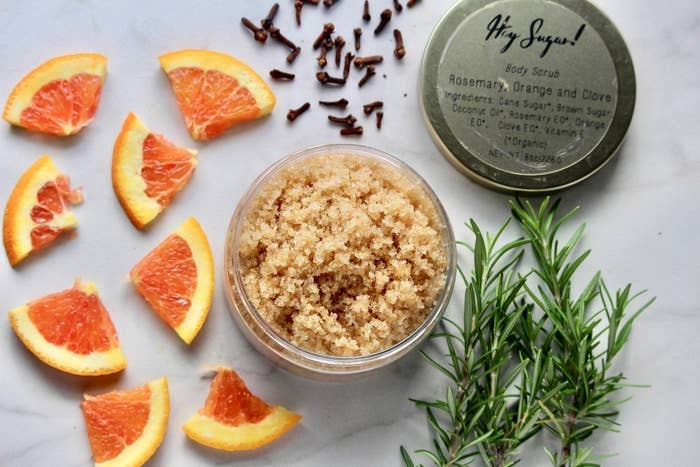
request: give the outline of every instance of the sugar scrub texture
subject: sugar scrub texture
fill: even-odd
[[[370,354],[387,348],[405,338],[421,324],[434,305],[445,284],[447,253],[441,234],[441,224],[435,207],[420,186],[416,186],[403,175],[383,163],[359,156],[329,155],[302,160],[285,169],[264,186],[253,202],[243,222],[239,253],[244,284],[249,299],[266,321],[285,339],[298,346],[316,353],[338,356],[354,356]]]

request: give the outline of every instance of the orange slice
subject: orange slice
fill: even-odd
[[[132,268],[130,277],[139,293],[144,297],[154,311],[188,344],[194,339],[207,317],[212,301],[214,286],[214,270],[212,254],[206,235],[197,221],[190,217],[173,233],[151,251]]]
[[[13,267],[31,253],[52,243],[60,234],[77,226],[77,221],[73,213],[68,210],[68,205],[82,202],[81,189],[71,190],[69,178],[57,169],[49,156],[45,155],[39,158],[20,178],[13,190],[5,208],[3,220],[3,242],[9,261]]]
[[[251,67],[228,55],[206,50],[184,50],[166,54],[159,57],[160,64],[169,77],[179,106],[191,135],[195,140],[208,140],[217,136],[236,123],[260,118],[271,113],[275,104],[275,97],[268,85]]]
[[[122,206],[132,223],[138,228],[142,228],[158,216],[171,202],[174,197],[188,182],[197,164],[196,151],[179,147],[168,141],[161,135],[151,132],[133,113],[129,113],[114,146],[112,162],[112,178],[114,190]]]
[[[57,369],[76,375],[102,375],[114,373],[123,370],[126,366],[126,361],[120,347],[116,331],[108,313],[101,302],[95,284],[76,282],[73,288],[45,296],[10,311],[9,315],[12,328],[25,345],[34,355],[45,363]]]
[[[98,107],[102,88],[107,72],[107,59],[102,54],[83,53],[56,57],[44,63],[29,73],[15,86],[8,99],[2,116],[8,123],[34,131],[63,136],[75,134],[90,123]]]
[[[199,443],[209,447],[230,451],[252,450],[265,445],[280,437],[297,424],[302,417],[280,406],[271,406],[251,393],[236,372],[228,368],[220,368],[211,384],[210,392],[203,408],[186,422],[183,428],[188,437]]]
[[[95,463],[99,467],[138,467],[144,464],[154,453],[160,445],[165,435],[170,410],[167,378],[162,378],[135,389],[114,391],[97,396],[85,395],[81,406]]]

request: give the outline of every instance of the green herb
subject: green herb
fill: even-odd
[[[628,340],[633,322],[655,299],[649,300],[629,317],[627,311],[633,301],[643,293],[632,294],[630,285],[612,295],[598,271],[576,297],[572,289],[572,282],[575,274],[590,253],[590,249],[574,257],[585,226],[581,225],[564,245],[560,244],[557,237],[560,227],[575,213],[575,209],[557,219],[558,201],[551,205],[547,197],[536,210],[529,202],[511,204],[513,213],[529,239],[536,263],[533,271],[540,280],[536,287],[525,286],[528,296],[546,319],[539,330],[543,337],[541,350],[551,356],[554,371],[543,383],[542,390],[546,392],[553,387],[565,383],[548,401],[541,401],[541,405],[547,416],[543,425],[560,440],[561,446],[558,453],[547,450],[548,456],[554,466],[591,466],[594,459],[592,448],[580,448],[580,444],[599,428],[617,432],[618,406],[627,399],[615,400],[613,395],[626,386],[623,373],[611,374],[612,363]]]
[[[468,276],[459,268],[465,291],[461,323],[445,317],[440,330],[432,336],[442,344],[443,353],[435,357],[423,352],[427,361],[450,379],[444,398],[430,401],[414,400],[417,405],[426,408],[429,423],[434,433],[433,448],[415,451],[439,466],[469,465],[478,457],[486,466],[503,467],[518,464],[518,448],[545,427],[561,441],[557,454],[545,449],[552,463],[559,467],[594,466],[593,449],[579,446],[596,428],[615,429],[618,402],[610,397],[624,386],[624,375],[609,375],[612,361],[627,341],[633,322],[653,300],[648,302],[627,319],[625,310],[638,295],[631,295],[629,286],[612,296],[597,273],[576,299],[571,296],[573,275],[591,252],[586,252],[570,260],[583,232],[583,226],[560,248],[557,238],[558,231],[575,210],[557,219],[558,202],[550,205],[548,197],[536,210],[530,203],[512,203],[513,214],[527,237],[507,242],[500,242],[508,221],[495,234],[483,233],[474,220],[467,225],[474,237],[473,245],[457,242],[469,249],[474,260],[473,271]],[[525,245],[534,253],[536,267],[524,275],[517,273]],[[402,458],[408,467],[416,466],[405,448],[401,447]],[[597,304],[601,305],[599,311],[590,311]],[[607,346],[601,349],[604,334]],[[608,324],[601,323],[604,314]]]

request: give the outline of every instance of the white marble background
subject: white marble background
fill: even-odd
[[[332,20],[347,39],[360,23],[360,0],[342,0],[332,11],[306,7],[303,32],[292,26],[291,0],[281,0],[281,29],[295,40],[303,39],[304,52],[292,68],[298,75],[296,83],[273,84],[279,103],[272,117],[204,145],[191,142],[183,125],[168,84],[155,59],[161,53],[182,48],[209,48],[231,53],[263,72],[284,65],[285,50],[272,43],[262,48],[240,27],[240,17],[261,18],[272,1],[159,1],[33,0],[0,3],[0,96],[7,96],[15,82],[27,71],[51,56],[80,51],[97,51],[109,56],[109,73],[97,118],[85,132],[69,139],[42,137],[0,126],[0,201],[5,202],[18,176],[40,153],[47,153],[85,189],[86,203],[76,210],[81,222],[78,235],[15,270],[0,259],[0,304],[7,310],[38,296],[70,286],[75,276],[96,282],[115,323],[129,363],[128,371],[116,378],[81,378],[62,374],[37,361],[14,336],[6,319],[0,319],[0,466],[90,466],[91,456],[78,404],[84,391],[95,393],[140,384],[166,374],[170,380],[172,410],[166,440],[148,465],[400,466],[399,444],[415,449],[429,446],[429,435],[423,411],[408,401],[409,396],[430,398],[444,390],[445,380],[414,354],[383,374],[354,383],[335,385],[307,381],[278,370],[248,345],[230,318],[219,278],[210,318],[190,349],[151,313],[124,278],[131,265],[190,214],[198,216],[213,245],[218,271],[222,269],[223,239],[229,217],[242,192],[261,170],[287,153],[309,145],[342,141],[335,129],[324,123],[325,113],[315,106],[291,127],[285,120],[286,110],[319,97],[351,99],[353,114],[361,113],[360,104],[379,98],[385,99],[385,126],[379,134],[369,124],[361,142],[391,152],[417,169],[435,187],[462,239],[466,235],[461,223],[470,216],[492,229],[508,215],[506,195],[493,193],[464,179],[439,155],[423,125],[418,107],[417,80],[421,54],[431,29],[452,2],[448,0],[424,0],[421,6],[397,16],[393,22],[405,32],[408,54],[402,64],[389,59],[372,82],[359,93],[353,85],[338,91],[321,90],[314,81],[310,44],[323,21]],[[611,286],[623,286],[628,280],[660,297],[651,310],[640,319],[619,365],[632,382],[650,384],[652,388],[633,391],[634,398],[622,408],[622,434],[605,433],[593,438],[599,453],[620,453],[603,464],[613,466],[695,466],[700,462],[698,451],[700,318],[697,292],[700,264],[696,238],[700,223],[700,157],[697,153],[700,55],[698,51],[700,8],[695,0],[608,0],[598,2],[620,27],[635,60],[638,82],[638,105],[629,138],[618,158],[593,179],[564,193],[565,206],[582,205],[579,220],[589,224],[583,245],[594,249],[585,273],[600,267]],[[201,163],[188,187],[153,227],[140,233],[129,224],[112,192],[109,171],[112,143],[128,110],[136,112],[148,125],[179,143],[199,148]],[[258,395],[304,414],[301,424],[285,438],[257,453],[238,455],[217,453],[188,441],[179,427],[202,404],[209,385],[199,377],[204,367],[221,363],[234,366]],[[389,32],[374,41],[366,28],[364,50],[390,55],[393,45]],[[526,448],[524,465],[547,465],[540,445],[552,440],[538,438]],[[372,0],[377,18],[379,6],[389,6],[390,0]],[[447,312],[456,313],[461,305],[456,298]]]

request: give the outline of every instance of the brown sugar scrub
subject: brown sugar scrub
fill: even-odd
[[[284,168],[261,187],[243,218],[238,251],[242,281],[249,300],[261,316],[282,338],[299,347],[318,354],[347,357],[366,355],[386,349],[401,341],[418,328],[432,310],[445,286],[448,252],[441,233],[443,226],[435,206],[422,187],[413,183],[402,173],[386,163],[357,155],[329,154],[304,159]]]

